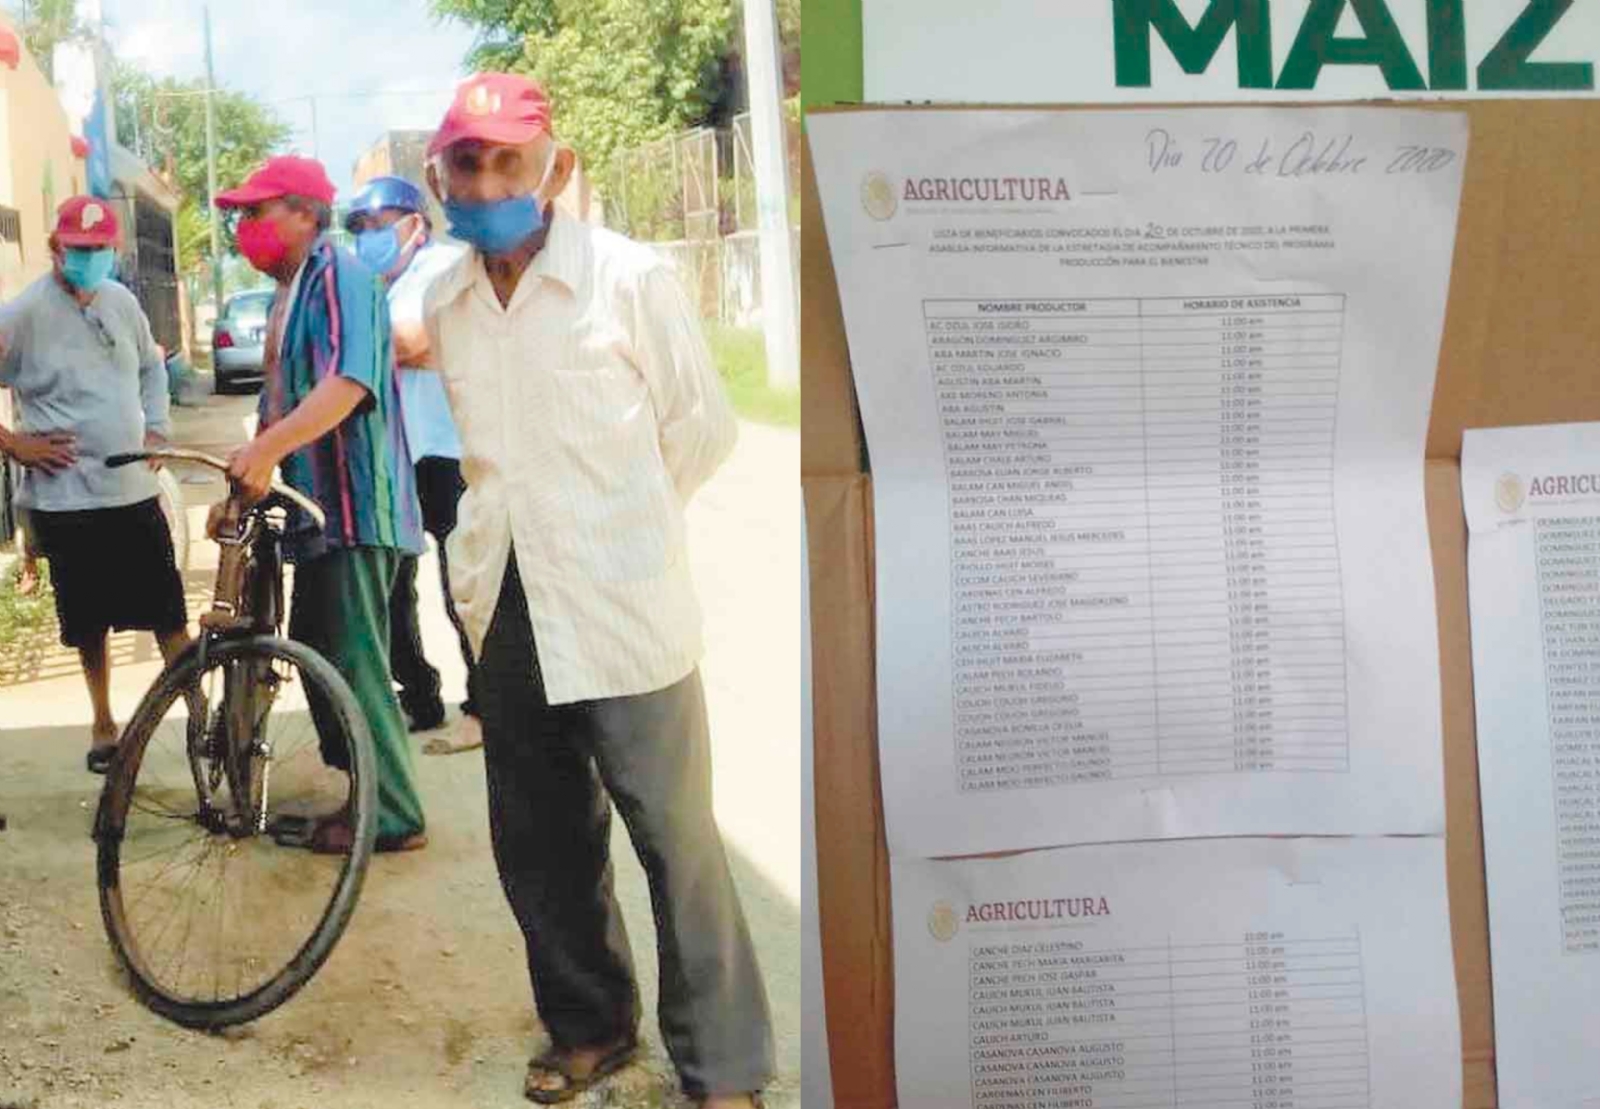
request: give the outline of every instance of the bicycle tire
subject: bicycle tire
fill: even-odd
[[[186,507],[179,483],[169,469],[163,469],[157,475],[159,489],[158,502],[171,534],[176,564],[180,575],[188,572],[190,560],[190,541]]]
[[[297,952],[278,973],[242,997],[215,1002],[175,997],[160,987],[140,964],[121,903],[119,870],[122,834],[146,746],[172,703],[202,675],[198,645],[191,645],[148,691],[125,732],[102,792],[96,816],[97,874],[102,915],[109,940],[141,1003],[157,1014],[187,1028],[210,1030],[251,1022],[282,1005],[309,982],[330,955],[354,912],[374,848],[377,825],[376,757],[369,729],[353,693],[340,674],[318,653],[298,642],[277,636],[254,636],[216,641],[207,646],[206,668],[243,660],[280,659],[293,663],[304,676],[318,684],[329,708],[342,727],[353,782],[351,816],[355,842],[322,917]]]

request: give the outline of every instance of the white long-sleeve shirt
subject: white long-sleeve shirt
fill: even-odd
[[[449,544],[452,595],[475,649],[481,653],[513,549],[527,600],[548,700],[554,704],[655,692],[689,675],[703,654],[702,624],[685,545],[684,505],[732,451],[738,428],[694,310],[673,272],[647,247],[559,215],[507,306],[502,309],[477,251],[470,251],[431,285],[425,311],[431,342],[462,440],[466,491]]]

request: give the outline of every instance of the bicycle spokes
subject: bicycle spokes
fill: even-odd
[[[140,959],[141,974],[176,996],[211,1002],[243,995],[286,967],[341,885],[345,860],[278,843],[273,834],[284,826],[340,811],[351,805],[354,778],[325,764],[305,685],[292,660],[246,657],[221,661],[207,670],[186,694],[175,696],[145,743],[120,830],[118,905],[131,957]]]

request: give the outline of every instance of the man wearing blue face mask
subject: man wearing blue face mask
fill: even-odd
[[[107,456],[163,445],[169,426],[166,370],[144,314],[131,292],[110,279],[115,267],[118,220],[106,202],[82,195],[63,202],[50,242],[55,268],[0,309],[0,385],[13,389],[19,412],[17,428],[0,427],[0,451],[26,468],[19,501],[28,508],[37,552],[49,560],[62,642],[80,653],[94,713],[88,768],[103,774],[109,765],[119,736],[110,706],[107,638],[110,628],[152,630],[168,661],[187,644],[185,598],[154,474],[145,467],[106,468]],[[114,554],[116,573],[107,573],[108,551]]]
[[[450,595],[447,541],[456,524],[458,503],[465,487],[461,475],[461,447],[443,386],[428,349],[422,322],[424,294],[433,280],[459,258],[460,250],[432,241],[432,226],[422,191],[402,178],[386,176],[368,182],[349,205],[344,227],[356,236],[357,256],[386,281],[407,439],[415,472],[424,528],[436,540],[447,614],[456,632],[467,671],[467,699],[462,706],[464,718],[454,738],[434,737],[423,748],[426,753],[451,753],[481,746],[471,649]],[[438,671],[426,660],[419,624],[416,584],[417,557],[403,559],[391,602],[391,669],[401,689],[400,700],[415,731],[437,728],[444,718]]]
[[[477,656],[492,840],[502,884],[525,938],[535,1003],[552,1045],[530,1062],[523,1092],[537,1103],[566,1102],[630,1062],[637,1050],[640,1000],[627,933],[614,892],[608,841],[614,800],[649,880],[660,962],[659,1027],[686,1093],[709,1109],[752,1107],[773,1071],[773,1039],[765,988],[712,809],[709,729],[697,665],[703,652],[701,620],[685,545],[684,506],[732,450],[737,426],[693,309],[673,272],[650,249],[556,212],[553,202],[573,174],[575,154],[554,141],[549,103],[537,84],[509,74],[480,74],[464,83],[430,147],[429,179],[457,236],[473,248],[430,287],[426,310],[429,338],[462,438],[466,491],[449,548],[453,594]]]

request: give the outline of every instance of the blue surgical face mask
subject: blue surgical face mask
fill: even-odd
[[[381,277],[389,274],[398,264],[402,250],[397,226],[364,231],[358,234],[356,240],[356,252],[361,261]]]
[[[553,171],[557,159],[552,151],[540,183],[529,195],[485,203],[462,203],[452,199],[445,202],[444,211],[450,223],[449,233],[454,237],[469,243],[485,254],[506,254],[519,246],[544,228],[544,204],[539,198]]]
[[[90,292],[111,277],[116,265],[116,253],[112,248],[90,249],[69,249],[64,251],[63,276],[67,282],[81,291]]]

